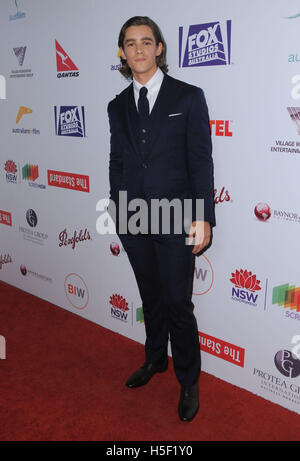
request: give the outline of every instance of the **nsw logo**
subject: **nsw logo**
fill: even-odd
[[[55,124],[55,132],[57,136],[85,137],[85,115],[84,106],[54,106]]]
[[[187,30],[183,26],[179,27],[179,67],[211,66],[216,65],[229,65],[231,62],[231,20],[227,20],[225,25],[221,25],[221,21],[202,24],[190,25]]]
[[[256,275],[249,271],[240,269],[231,274],[233,276],[229,281],[235,285],[232,289],[232,298],[233,300],[248,304],[253,306],[257,306],[257,300],[259,295],[255,293],[261,290],[260,281],[256,277]]]
[[[110,298],[111,311],[111,315],[114,319],[115,318],[124,322],[127,322],[128,318],[128,313],[129,309],[128,304],[125,298],[118,294],[113,294]]]

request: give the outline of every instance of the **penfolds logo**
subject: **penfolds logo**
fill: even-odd
[[[1,270],[3,265],[8,263],[12,263],[13,262],[11,257],[8,253],[7,255],[0,255],[0,270]]]
[[[65,229],[59,233],[59,247],[61,247],[71,245],[72,249],[74,250],[76,245],[80,242],[83,242],[88,240],[92,240],[89,232],[86,227],[85,231],[81,230],[80,229],[79,233],[75,230],[73,235],[71,238],[68,234],[67,229]]]
[[[229,194],[228,190],[226,190],[224,185],[219,193],[217,189],[214,189],[214,203],[217,204],[225,202],[231,201],[231,198]]]

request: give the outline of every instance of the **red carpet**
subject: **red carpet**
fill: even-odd
[[[123,385],[129,374],[144,362],[143,346],[136,343],[69,312],[4,283],[0,282],[0,334],[6,338],[6,360],[0,360],[0,440],[6,441],[25,440],[57,440],[148,441],[260,441],[299,440],[300,428],[300,419],[298,415],[252,394],[202,372],[200,383],[200,411],[192,423],[183,423],[177,418],[178,386],[171,361],[168,372],[154,376],[147,386],[137,389],[128,389]]]

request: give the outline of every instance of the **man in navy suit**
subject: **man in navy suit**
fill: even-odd
[[[181,386],[178,408],[179,417],[183,421],[191,421],[199,409],[198,388],[198,379],[201,367],[198,328],[193,312],[194,306],[191,300],[195,255],[206,248],[211,240],[211,229],[215,224],[213,190],[213,168],[208,111],[203,92],[200,88],[177,80],[167,75],[166,54],[166,45],[157,25],[148,17],[135,16],[124,23],[119,36],[119,44],[121,55],[121,73],[133,82],[109,103],[108,108],[111,136],[111,149],[109,166],[110,184],[110,213],[115,221],[117,232],[126,251],[136,279],[143,305],[146,334],[144,365],[131,375],[126,384],[129,389],[145,385],[155,373],[168,370],[168,339],[170,339],[175,374]],[[171,229],[166,233],[162,227],[163,215],[157,223],[150,211],[152,204],[158,200],[169,200],[172,204],[174,200],[182,206],[188,198],[191,204],[189,217],[184,214],[178,217],[172,208],[167,218]],[[139,232],[133,231],[126,226],[133,217],[132,211],[124,215],[121,209],[124,204],[123,194],[127,203],[138,198],[148,205],[147,214],[141,215]],[[197,201],[203,202],[203,208],[196,208]],[[182,229],[178,233],[178,222]]]

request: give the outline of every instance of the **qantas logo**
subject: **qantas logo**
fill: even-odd
[[[77,77],[79,76],[79,72],[78,68],[74,63],[67,53],[64,50],[59,43],[55,39],[56,54],[57,72],[58,72],[57,76],[58,78],[65,77]]]

